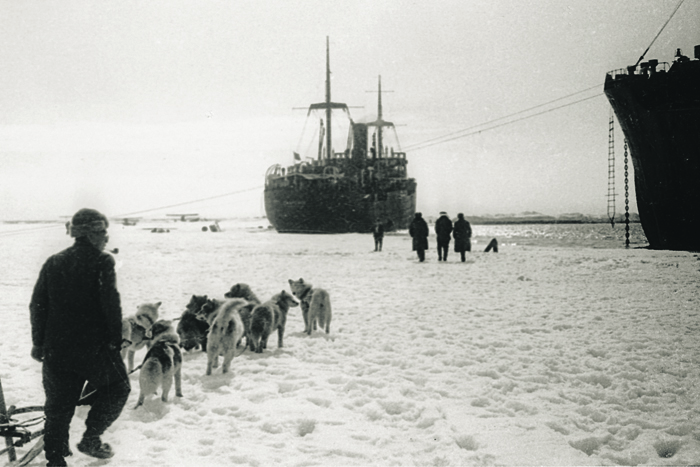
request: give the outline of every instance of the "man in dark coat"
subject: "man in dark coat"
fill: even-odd
[[[100,437],[119,416],[128,398],[130,385],[126,369],[120,354],[122,339],[122,313],[119,293],[116,287],[115,262],[111,255],[103,251],[108,240],[107,229],[109,223],[104,215],[93,209],[81,209],[71,218],[70,233],[76,240],[72,246],[48,258],[42,268],[31,299],[30,310],[32,333],[31,357],[42,363],[42,373],[45,396],[45,454],[49,465],[66,465],[64,458],[72,454],[69,445],[69,427],[85,383],[96,389],[86,421],[86,430],[78,447],[81,452],[97,458],[108,458],[114,455],[109,444],[101,442]]]
[[[413,251],[416,251],[420,262],[425,261],[425,252],[428,248],[428,242],[429,228],[421,213],[417,212],[409,227],[409,233],[412,238]]]
[[[435,224],[435,231],[437,236],[438,254],[439,261],[446,261],[447,259],[453,226],[452,221],[447,217],[447,213],[443,211],[438,219]]]
[[[384,225],[378,218],[373,227],[373,234],[375,245],[375,251],[381,251],[383,242],[384,232]]]
[[[471,243],[470,239],[472,234],[470,224],[464,217],[463,213],[458,213],[458,219],[454,224],[453,236],[455,241],[454,250],[461,254],[461,261],[465,262],[465,251],[471,251]]]

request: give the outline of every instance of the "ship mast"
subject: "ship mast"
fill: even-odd
[[[382,131],[383,127],[394,127],[394,124],[383,120],[382,97],[381,78],[381,74],[378,77],[378,105],[377,120],[373,122],[370,122],[366,125],[371,126],[375,126],[377,129],[377,157],[381,158],[383,155],[384,146],[383,148],[383,135]],[[383,91],[386,92],[393,92],[391,91]],[[367,92],[373,92],[372,90]]]
[[[381,74],[378,77],[378,113],[377,122],[383,122],[382,115],[382,103],[381,98],[382,100],[381,81]],[[383,152],[382,127],[380,123],[377,127],[378,135],[377,142],[378,146],[377,151],[378,149],[378,157],[382,158]]]
[[[326,52],[326,158],[330,159],[332,150],[331,145],[332,138],[331,137],[331,95],[330,72],[329,47],[329,39],[327,35]]]
[[[330,69],[329,48],[329,39],[327,35],[326,54],[326,88],[325,101],[321,103],[311,104],[308,111],[307,118],[313,110],[325,110],[326,125],[325,130],[326,157],[330,158],[332,154],[331,113],[333,109],[340,109],[349,114],[349,110],[347,105],[343,103],[338,103],[332,102],[331,97]],[[323,138],[319,138],[319,145],[323,145]],[[318,157],[320,161],[322,158],[322,152]]]

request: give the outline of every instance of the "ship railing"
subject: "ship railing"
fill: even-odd
[[[379,159],[405,159],[406,157],[406,153],[404,152],[400,152],[396,151],[395,152],[393,148],[391,148],[386,147],[384,153],[379,157],[376,158]]]
[[[406,159],[406,153],[394,151],[393,148],[386,148],[386,151],[379,157],[376,159]],[[331,160],[336,159],[352,159],[350,151],[346,151],[344,152],[334,152],[334,157],[331,158]],[[313,163],[315,165],[327,165],[329,160],[327,159],[323,159],[321,160],[314,160]]]
[[[340,177],[342,175],[341,174],[338,168],[334,166],[326,166],[323,170],[323,175],[334,178]]]
[[[392,147],[390,151],[388,147],[387,150],[381,157],[377,157],[377,159],[406,159],[406,152],[394,152]],[[338,152],[334,153],[334,159],[350,159],[351,155],[348,150],[345,152]],[[324,159],[321,163],[327,163]]]
[[[313,170],[309,168],[316,164],[314,163],[317,161],[308,162],[310,161],[302,161],[290,166],[288,166],[286,172],[289,176],[298,173],[309,173]]]
[[[613,70],[608,72],[607,75],[608,76],[613,79],[617,79],[618,76],[624,76],[628,75],[627,69],[622,68],[624,69],[619,69]]]
[[[381,159],[377,159],[374,163],[374,165],[385,167],[390,167],[405,166],[407,162],[405,158],[383,158]]]
[[[285,170],[281,165],[277,164],[275,164],[267,169],[266,174],[266,179],[269,178],[281,177],[285,175]]]
[[[618,79],[619,76],[627,76],[631,75],[644,76],[649,76],[655,73],[661,73],[668,72],[670,65],[668,62],[652,62],[653,63],[645,62],[637,66],[630,66],[626,68],[613,70],[607,73],[608,76],[613,79]]]

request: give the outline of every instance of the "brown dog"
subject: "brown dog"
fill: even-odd
[[[216,313],[219,307],[223,302],[223,300],[217,299],[207,299],[196,312],[197,319],[206,323],[209,327],[216,316]]]
[[[244,283],[238,283],[233,285],[230,289],[225,295],[226,298],[243,298],[249,302],[253,302],[258,304],[261,302],[253,292],[249,285]]]
[[[266,348],[269,335],[276,330],[278,331],[278,348],[283,348],[283,338],[286,322],[287,313],[290,307],[295,307],[299,305],[290,294],[285,291],[282,291],[274,296],[268,301],[253,308],[251,320],[251,343],[255,352],[260,353]]]
[[[254,349],[250,332],[252,313],[253,308],[260,302],[248,284],[240,283],[236,283],[225,295],[226,298],[242,298],[248,301],[249,303],[239,309],[239,313],[242,319],[244,326],[244,335],[246,338],[246,345],[252,352]],[[240,345],[240,342],[236,345]]]
[[[197,319],[197,313],[201,307],[207,302],[207,295],[192,295],[190,300],[181,316],[177,326],[177,332],[180,338],[180,347],[188,351],[201,345],[203,351],[206,351],[207,340],[208,324]]]

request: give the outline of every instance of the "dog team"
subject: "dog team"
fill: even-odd
[[[237,349],[245,338],[245,348],[260,354],[266,349],[269,336],[277,330],[277,347],[282,349],[288,311],[292,307],[301,306],[306,335],[311,335],[313,330],[321,329],[329,333],[332,314],[329,292],[301,279],[297,280],[288,279],[291,294],[283,290],[262,304],[247,284],[237,283],[220,299],[209,298],[205,295],[193,295],[180,317],[173,320],[158,319],[161,302],[138,305],[136,314],[123,318],[122,331],[124,342],[121,353],[126,362],[130,373],[134,371],[134,357],[136,352],[144,347],[148,349],[141,366],[139,375],[140,393],[135,409],[141,406],[147,396],[155,394],[160,387],[162,391],[161,401],[166,402],[174,380],[176,396],[182,397],[181,378],[182,360],[182,349],[189,351],[200,347],[207,355],[206,375],[211,375],[213,370],[219,366],[219,356],[223,357],[222,373],[228,372]],[[176,329],[172,326],[175,320],[179,320]]]

